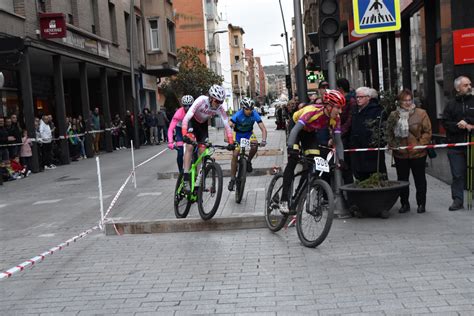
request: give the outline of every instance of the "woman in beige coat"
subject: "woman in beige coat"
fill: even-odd
[[[387,138],[389,146],[393,148],[401,146],[426,145],[430,143],[432,134],[430,119],[425,110],[416,107],[413,101],[413,95],[410,90],[404,89],[398,96],[398,108],[390,114],[387,123]],[[413,176],[416,189],[417,213],[425,213],[427,184],[425,171],[427,152],[424,148],[420,150],[394,150],[393,153],[397,174],[398,181],[408,181],[411,169]],[[401,191],[400,197],[401,203],[400,213],[405,213],[410,211],[409,196],[409,189],[408,187]]]

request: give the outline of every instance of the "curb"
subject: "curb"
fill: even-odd
[[[276,172],[282,171],[280,166],[277,167],[263,168],[255,168],[254,166],[252,173],[248,173],[247,176],[250,177],[255,176],[259,176],[274,175],[276,169]],[[157,178],[158,180],[165,179],[177,179],[179,172],[170,172],[162,173],[158,172],[157,174]],[[230,169],[223,169],[223,177],[230,177]]]
[[[105,224],[105,235],[117,235],[117,230],[120,235],[125,234],[142,234],[165,233],[187,232],[208,231],[234,230],[245,229],[251,229],[266,228],[265,219],[263,215],[245,215],[247,216],[233,217],[226,217],[214,218],[208,221],[204,221],[200,218],[178,219],[168,219],[148,221],[137,221],[125,222],[115,221]]]

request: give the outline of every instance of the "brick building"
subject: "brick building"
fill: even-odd
[[[130,0],[89,1],[73,0],[47,0],[41,1],[19,0],[1,0],[0,8],[0,70],[6,78],[4,87],[0,89],[0,115],[7,116],[14,113],[19,115],[28,131],[29,137],[35,138],[34,117],[41,113],[53,115],[60,135],[66,135],[65,117],[82,115],[87,121],[93,108],[98,107],[103,116],[103,128],[111,127],[111,116],[119,113],[123,119],[126,110],[140,110],[146,107],[156,108],[156,86],[157,78],[177,73],[175,50],[174,20],[171,2],[167,0],[135,0],[134,12],[130,12]],[[132,102],[130,67],[130,37],[129,27],[132,20],[135,25],[133,48],[134,53],[133,63],[136,76],[134,82],[137,89],[137,109]],[[45,32],[50,32],[62,28],[66,31],[63,38],[46,38]],[[69,163],[67,141],[61,141],[62,163]],[[33,171],[39,170],[36,144],[33,148],[34,156]],[[105,149],[112,151],[110,133],[106,132]],[[89,157],[93,156],[90,140],[86,138],[86,151]],[[39,21],[47,17],[46,28]]]

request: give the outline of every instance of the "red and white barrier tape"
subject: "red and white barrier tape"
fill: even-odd
[[[48,256],[52,255],[56,252],[61,250],[68,246],[72,243],[77,241],[77,240],[82,238],[95,230],[99,229],[99,226],[95,226],[89,229],[74,237],[73,237],[57,246],[52,248],[47,251],[24,262],[18,265],[3,272],[0,272],[0,280],[11,277],[15,273],[22,271],[26,268],[42,261]]]
[[[119,197],[122,193],[127,184],[130,180],[134,171],[132,170],[114,197],[109,206],[104,216],[104,221],[95,226],[68,240],[53,248],[14,267],[9,269],[4,272],[0,272],[0,280],[5,279],[10,277],[14,274],[18,272],[22,271],[26,268],[42,261],[46,258],[44,257],[51,255],[60,250],[70,245],[70,243],[74,242],[79,239],[82,238],[93,231],[99,229],[103,230],[103,223],[110,221],[113,223],[113,219],[107,219],[107,215],[109,214],[113,207],[116,203]],[[137,165],[135,169],[144,165],[159,156],[167,150],[167,148],[157,154]],[[118,235],[120,235],[117,229],[114,224],[114,227]]]
[[[357,152],[376,151],[397,150],[414,150],[436,148],[444,148],[461,147],[474,145],[474,142],[464,142],[466,143],[462,143],[440,144],[421,145],[413,146],[415,145],[409,146],[404,146],[393,148],[386,147],[378,148],[366,148],[350,149],[346,149],[343,151],[348,152]]]
[[[69,135],[67,134],[63,136],[56,137],[49,140],[47,141],[54,141],[67,139],[79,137],[82,137],[88,134],[92,134],[103,133],[107,131],[112,131],[119,128],[107,128],[103,130],[95,130],[89,131],[82,133],[73,135]],[[14,143],[10,144],[4,144],[0,145],[0,147],[7,147],[20,146],[24,144],[22,143]],[[42,139],[38,138],[29,138],[29,141],[34,142],[42,143],[44,142]]]

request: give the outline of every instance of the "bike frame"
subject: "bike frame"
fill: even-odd
[[[190,173],[191,177],[191,192],[193,192],[195,187],[195,182],[197,175],[197,165],[198,167],[202,160],[203,161],[208,160],[205,158],[209,158],[211,155],[211,151],[210,149],[206,147],[206,148],[202,154],[198,156],[197,160],[191,165]]]

